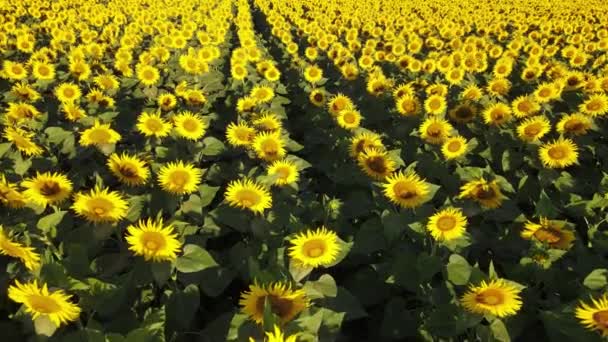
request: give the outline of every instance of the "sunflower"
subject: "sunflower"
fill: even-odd
[[[464,89],[460,95],[463,100],[476,101],[480,99],[483,95],[483,92],[481,88],[474,84],[471,84]]]
[[[560,97],[560,95],[557,90],[555,84],[551,83],[543,83],[538,86],[534,92],[534,96],[537,102],[542,103],[546,103],[551,101]]]
[[[406,94],[398,98],[396,102],[396,108],[399,113],[404,116],[413,116],[418,114],[421,110],[421,105],[418,99],[415,95]]]
[[[89,146],[93,145],[98,146],[109,144],[115,144],[121,139],[121,135],[110,127],[110,124],[102,124],[97,120],[96,120],[93,127],[87,129],[82,132],[80,138],[79,143],[83,146]]]
[[[588,130],[594,126],[594,121],[591,117],[578,113],[572,113],[574,114],[564,115],[556,125],[556,129],[558,133],[563,134],[571,134],[577,136],[586,134]]]
[[[480,204],[483,208],[498,208],[506,197],[502,194],[501,189],[496,180],[491,181],[489,182],[483,178],[470,181],[463,185],[460,190],[459,199],[468,198],[472,199]]]
[[[30,102],[34,102],[41,98],[41,94],[26,83],[22,82],[23,83],[18,83],[13,86],[10,93],[17,98],[22,101]]]
[[[259,158],[268,161],[274,161],[282,158],[285,156],[286,152],[284,145],[285,144],[278,132],[259,132],[255,137],[253,141],[253,148]]]
[[[537,141],[540,139],[551,130],[551,124],[547,118],[543,115],[526,119],[517,126],[517,133],[519,138],[524,141],[531,142]]]
[[[94,223],[111,222],[117,222],[125,217],[128,209],[128,202],[123,199],[122,195],[118,192],[97,186],[87,194],[80,192],[75,195],[74,202],[71,208],[80,216],[82,216],[89,221]]]
[[[449,241],[463,236],[466,230],[467,222],[467,218],[465,217],[460,209],[451,207],[442,210],[430,217],[426,227],[434,239],[438,241]]]
[[[23,194],[31,201],[41,206],[45,207],[49,204],[59,204],[69,197],[72,191],[72,183],[64,174],[47,172],[42,174],[38,173],[35,177],[24,180],[20,185],[26,189]]]
[[[603,94],[596,94],[592,95],[579,106],[579,109],[582,113],[587,114],[593,117],[605,115],[608,111],[608,96]]]
[[[439,117],[430,117],[423,121],[419,129],[420,137],[428,143],[433,144],[442,144],[447,138],[451,136],[454,130],[453,126],[444,119]]]
[[[448,116],[453,120],[458,123],[468,123],[472,121],[476,116],[478,110],[476,106],[471,103],[467,102],[458,105],[454,108],[448,112]]]
[[[243,312],[258,324],[262,324],[264,320],[265,305],[268,304],[272,313],[277,316],[282,324],[286,323],[294,318],[301,312],[309,306],[309,302],[303,290],[292,290],[290,285],[279,282],[269,284],[266,286],[260,286],[255,283],[249,286],[249,290],[241,294],[241,298],[239,302]]]
[[[514,100],[511,104],[512,111],[514,116],[518,118],[523,118],[528,117],[534,115],[539,112],[541,108],[538,102],[536,102],[533,98],[525,96],[520,96]]]
[[[253,123],[256,128],[261,131],[272,132],[277,131],[281,129],[282,125],[281,121],[279,117],[272,113],[266,113],[253,120]]]
[[[416,174],[412,172],[405,173],[403,172],[399,172],[387,177],[386,182],[383,186],[385,196],[390,199],[390,201],[404,208],[414,208],[420,206],[429,199],[430,192],[430,188],[428,184]]]
[[[26,120],[34,119],[40,116],[41,114],[35,107],[29,104],[21,102],[19,103],[14,103],[10,102],[9,107],[6,113],[7,120],[9,124],[15,124],[20,122]]]
[[[170,93],[164,93],[160,95],[159,95],[157,99],[157,103],[159,106],[161,110],[166,111],[172,110],[177,105],[177,101],[176,96]]]
[[[20,243],[12,240],[8,237],[4,231],[3,227],[0,224],[0,255],[4,255],[19,259],[21,260],[26,268],[31,271],[38,269],[40,266],[40,255],[36,253],[34,248],[24,246]]]
[[[490,125],[501,126],[506,123],[510,121],[512,116],[511,108],[503,103],[494,103],[488,107],[484,110],[483,115],[485,123]]]
[[[93,79],[95,84],[102,89],[106,91],[111,91],[119,89],[120,83],[118,80],[114,75],[110,74],[102,74],[104,75],[95,76]]]
[[[27,199],[22,193],[18,191],[15,184],[8,182],[3,174],[0,173],[0,204],[1,204],[10,208],[20,208],[24,207],[27,203]]]
[[[77,121],[85,117],[87,117],[87,115],[84,109],[83,109],[79,106],[73,103],[64,103],[60,106],[64,114],[65,118],[69,120],[70,121]]]
[[[541,217],[539,223],[535,223],[531,221],[527,221],[524,226],[524,229],[521,233],[522,238],[529,239],[529,240],[533,239],[546,244],[552,248],[565,250],[569,249],[575,239],[574,233],[570,230],[564,228],[565,225],[561,222],[547,219],[548,218]]]
[[[182,137],[191,140],[195,141],[201,138],[205,134],[207,127],[207,125],[200,115],[185,111],[173,117],[173,121],[177,134]]]
[[[313,89],[310,94],[309,97],[310,102],[314,105],[318,107],[322,107],[324,105],[326,100],[326,96],[324,91],[320,89]]]
[[[265,332],[266,338],[266,342],[297,342],[296,338],[300,335],[298,334],[287,336],[285,336],[279,327],[280,326],[275,325],[274,327],[274,331],[272,332]],[[252,339],[254,338],[250,338],[249,342],[254,342],[256,341]]]
[[[262,214],[264,210],[270,208],[272,205],[272,198],[270,192],[263,186],[249,179],[242,180],[231,181],[228,186],[224,197],[230,206],[239,208],[248,209],[258,214]]]
[[[446,139],[441,148],[442,153],[447,161],[448,160],[459,158],[463,156],[463,155],[467,153],[468,145],[467,141],[464,137],[460,136],[457,136]]]
[[[472,313],[485,315],[490,314],[499,317],[504,317],[516,314],[520,309],[522,305],[520,294],[521,290],[515,287],[502,279],[498,279],[487,282],[483,280],[479,286],[470,285],[468,292],[461,297],[460,301],[466,310]]]
[[[331,98],[332,99],[328,102],[329,112],[335,116],[339,114],[339,112],[346,109],[350,109],[354,108],[354,104],[352,100],[348,97],[340,93]]]
[[[260,103],[265,103],[269,102],[274,98],[275,94],[272,88],[267,86],[263,86],[257,85],[252,88],[252,89],[250,93],[250,96],[254,98]]]
[[[384,148],[379,135],[375,133],[369,132],[361,132],[351,138],[350,151],[350,155],[354,158],[356,158],[367,149],[371,148],[382,149]]]
[[[442,115],[445,111],[447,107],[447,102],[444,95],[430,95],[424,102],[424,108],[427,113],[431,115]]]
[[[378,180],[382,180],[394,172],[396,168],[396,164],[390,157],[387,152],[380,148],[371,147],[364,150],[362,153],[358,154],[357,159],[358,164],[367,175]]]
[[[185,98],[188,105],[195,106],[200,106],[206,103],[207,99],[201,90],[197,89],[188,89],[184,97]]]
[[[155,137],[160,138],[168,136],[173,126],[172,124],[166,121],[160,117],[160,114],[154,114],[145,112],[139,115],[138,120],[136,127],[138,131],[148,137]]]
[[[245,123],[243,122],[237,124],[233,123],[229,124],[226,130],[226,137],[228,141],[231,145],[236,147],[241,146],[249,146],[252,144],[257,132],[256,130]]]
[[[272,177],[276,177],[274,183],[279,186],[291,184],[297,182],[299,178],[299,172],[297,166],[292,162],[288,160],[280,160],[274,162],[269,166],[267,171],[268,175]]]
[[[21,80],[27,78],[28,74],[23,64],[17,62],[13,62],[6,59],[3,63],[3,71],[7,78],[14,80]]]
[[[231,75],[233,79],[241,81],[245,79],[247,77],[248,73],[248,72],[244,65],[240,64],[236,64],[231,67]]]
[[[34,133],[28,132],[20,128],[14,128],[6,125],[3,135],[7,140],[11,142],[16,146],[18,150],[26,155],[31,156],[37,156],[43,154],[43,149],[40,147],[33,141]]]
[[[304,73],[304,77],[306,81],[311,83],[314,84],[318,82],[322,79],[323,75],[323,71],[319,67],[315,65],[312,65],[305,68]]]
[[[180,195],[193,193],[197,190],[201,180],[202,175],[202,171],[191,164],[185,163],[181,161],[170,162],[161,167],[158,173],[158,181],[162,189],[170,193]]]
[[[149,176],[149,171],[144,162],[135,156],[130,156],[124,153],[121,155],[114,153],[108,158],[107,165],[110,170],[121,182],[131,186],[141,185],[146,183]]]
[[[13,301],[19,303],[24,304],[26,312],[32,315],[32,320],[42,316],[47,318],[57,326],[78,320],[80,315],[81,310],[77,305],[70,302],[69,300],[71,297],[61,290],[50,292],[46,284],[39,286],[36,280],[31,283],[22,284],[16,279],[15,284],[8,287],[8,297]]]
[[[308,230],[297,235],[289,241],[292,245],[289,249],[289,254],[290,258],[302,266],[315,268],[321,266],[328,266],[335,262],[341,250],[337,234],[334,232],[324,227],[321,227],[316,230]]]
[[[71,83],[63,83],[55,88],[55,94],[58,100],[63,103],[72,103],[79,99],[83,95],[78,85]]]
[[[601,298],[597,299],[591,299],[592,304],[588,304],[582,301],[576,309],[575,314],[576,316],[587,329],[592,330],[597,330],[603,337],[608,336],[608,294],[603,294]]]
[[[488,94],[495,96],[506,96],[511,88],[511,84],[509,80],[502,78],[498,78],[500,79],[494,79],[489,82],[487,86],[487,90]]]
[[[347,109],[340,111],[336,119],[339,126],[346,129],[351,130],[358,128],[362,119],[360,112],[354,109]]]
[[[240,113],[248,112],[252,112],[255,108],[257,101],[254,97],[246,96],[239,99],[238,98],[237,105],[237,111]]]
[[[544,166],[551,168],[564,168],[572,165],[578,163],[578,146],[570,139],[565,139],[560,137],[560,138],[549,143],[544,143],[539,149],[539,156]]]
[[[182,245],[176,233],[171,225],[165,226],[161,217],[159,220],[139,220],[137,224],[131,225],[127,228],[127,235],[125,238],[129,246],[129,250],[133,251],[135,255],[143,256],[146,261],[151,261],[155,262],[164,261],[175,261]]]
[[[275,67],[273,66],[264,72],[264,78],[269,81],[271,82],[275,82],[279,80],[281,75],[280,71]]]
[[[453,68],[449,70],[448,71],[445,75],[446,80],[452,85],[460,85],[462,82],[464,78],[465,74],[465,70],[459,67],[460,68]]]
[[[146,86],[151,86],[155,85],[159,82],[160,78],[160,73],[158,69],[152,66],[148,65],[141,65],[137,67],[137,77],[142,84]]]

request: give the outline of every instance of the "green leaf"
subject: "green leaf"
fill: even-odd
[[[57,144],[61,143],[67,138],[70,136],[73,136],[72,132],[67,131],[60,127],[48,127],[44,131],[48,137],[47,141],[52,144]]]
[[[216,156],[220,154],[225,150],[225,146],[223,142],[214,137],[209,136],[211,137],[207,137],[203,140],[204,146],[204,147],[201,152],[204,156]]]
[[[595,269],[584,278],[583,285],[592,290],[599,290],[605,287],[608,283],[607,279],[608,273],[608,269]]]
[[[39,219],[37,224],[37,228],[41,229],[42,231],[47,232],[61,223],[67,211],[57,211],[57,212],[47,215]]]
[[[557,208],[553,205],[552,201],[549,197],[544,190],[542,190],[538,201],[536,205],[535,215],[539,217],[555,218],[559,212]]]
[[[181,272],[186,273],[198,272],[207,268],[212,267],[218,265],[211,255],[204,249],[196,245],[189,244],[184,247],[184,254],[177,259],[176,264],[176,269]]]
[[[313,268],[313,267],[309,266],[305,266],[291,259],[289,263],[289,271],[295,281],[298,282],[303,279],[312,272]]]
[[[32,164],[32,163],[31,159],[23,159],[21,155],[22,154],[17,154],[17,157],[15,158],[14,165],[13,169],[17,175],[22,176],[28,171]]]
[[[190,284],[182,291],[174,292],[170,297],[166,305],[165,309],[168,325],[175,328],[178,330],[184,330],[189,328],[193,319],[200,306],[200,296],[198,287],[194,284]]]
[[[200,200],[200,204],[203,208],[204,207],[208,206],[213,200],[214,199],[216,194],[220,187],[209,186],[205,184],[204,184],[199,187]]]
[[[316,299],[326,297],[336,297],[338,291],[336,283],[334,279],[328,274],[324,274],[316,281],[308,281],[304,284],[303,289],[307,294],[310,299]]]
[[[511,340],[507,329],[505,325],[501,320],[497,319],[496,319],[490,324],[490,328],[494,337],[495,341],[504,342],[510,342]]]
[[[449,257],[449,261],[447,266],[448,280],[457,285],[465,285],[468,283],[472,270],[470,265],[465,258],[457,254],[453,254]]]
[[[4,156],[10,149],[12,145],[12,143],[3,143],[1,144],[0,145],[0,157]]]
[[[57,326],[49,319],[47,315],[41,315],[34,320],[34,327],[36,334],[41,335],[47,336],[49,337],[53,335],[57,329]]]
[[[159,286],[163,286],[170,277],[171,276],[172,266],[170,262],[154,262],[150,263],[150,269],[152,273],[154,279]]]

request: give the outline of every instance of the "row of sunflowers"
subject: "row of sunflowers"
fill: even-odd
[[[605,134],[608,111],[608,19],[603,1],[515,1],[508,3],[429,1],[351,1],[196,0],[174,1],[124,0],[94,1],[0,0],[0,80],[2,137],[0,143],[0,263],[5,270],[0,286],[1,324],[9,340],[96,341],[177,341],[518,340],[593,341],[608,336],[608,234],[608,141]]]

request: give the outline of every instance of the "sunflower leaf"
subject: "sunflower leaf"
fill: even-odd
[[[468,282],[471,275],[472,269],[470,265],[466,259],[461,256],[457,254],[452,254],[449,258],[449,262],[447,266],[448,280],[457,285],[466,285]]]
[[[208,252],[204,249],[196,245],[189,244],[184,247],[184,254],[177,259],[176,264],[176,269],[181,272],[186,273],[198,272],[210,267],[217,266],[218,264]]]
[[[608,283],[607,277],[608,275],[608,269],[595,269],[584,278],[583,284],[588,288],[592,290],[598,290],[604,288]]]

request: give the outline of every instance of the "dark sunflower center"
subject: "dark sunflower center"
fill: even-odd
[[[503,303],[504,303],[504,296],[502,292],[496,289],[488,289],[478,293],[475,298],[477,302],[487,305],[499,305]]]
[[[547,228],[542,228],[538,230],[534,233],[534,237],[538,240],[542,242],[545,242],[550,244],[554,244],[559,242],[562,238],[562,233],[558,230],[549,227]]]
[[[538,124],[534,125],[532,125],[525,127],[524,132],[526,136],[534,136],[540,133],[540,128]]]
[[[127,178],[132,178],[137,176],[137,172],[136,168],[131,165],[122,165],[118,167],[118,170],[121,174]]]
[[[548,155],[553,159],[563,159],[566,155],[566,151],[562,148],[558,146],[557,146],[550,149],[549,148]]]
[[[601,108],[601,104],[599,102],[595,101],[593,102],[592,102],[587,105],[587,109],[590,110],[595,111],[600,109]]]
[[[386,162],[384,158],[379,156],[378,156],[367,159],[366,162],[367,166],[373,171],[377,173],[384,173],[387,171],[387,167]]]
[[[463,119],[467,119],[473,116],[473,113],[471,109],[467,107],[459,107],[455,112],[456,116],[459,118]]]
[[[51,181],[44,183],[40,189],[40,193],[45,196],[52,196],[58,194],[61,190],[60,186],[57,182]]]
[[[272,313],[276,315],[281,318],[287,317],[292,310],[293,304],[291,300],[283,298],[273,295],[269,295],[261,297],[257,300],[256,307],[259,312],[264,312],[265,299],[268,298],[270,303]]]
[[[602,311],[595,312],[592,317],[594,321],[606,328],[608,328],[608,310],[600,310]]]
[[[564,125],[565,130],[570,131],[578,131],[583,129],[584,128],[584,124],[582,122],[578,121],[570,120],[572,121],[567,121]]]
[[[496,197],[496,193],[494,189],[490,187],[479,187],[475,193],[475,197],[482,200],[487,200],[492,199]]]
[[[323,100],[323,95],[319,93],[316,93],[313,97],[313,99],[317,102],[322,102]]]

